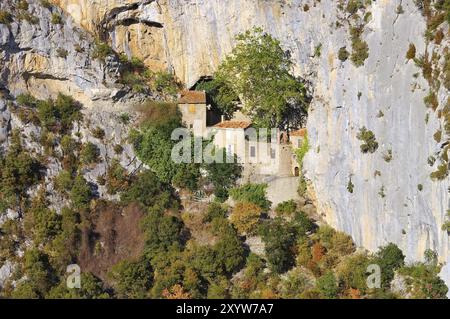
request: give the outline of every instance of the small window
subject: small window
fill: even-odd
[[[189,129],[193,130],[191,129],[193,129],[193,124],[189,124]]]
[[[275,159],[276,155],[275,149],[271,148],[270,154],[272,159]]]
[[[196,111],[196,109],[195,104],[189,104],[188,109],[189,113],[195,113]]]
[[[255,157],[256,155],[256,147],[254,146],[250,146],[250,157]]]

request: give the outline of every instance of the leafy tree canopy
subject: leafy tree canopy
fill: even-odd
[[[219,67],[215,75],[216,83],[211,85],[211,91],[217,93],[215,100],[228,114],[233,109],[234,101],[238,95],[243,103],[243,112],[250,116],[255,126],[271,128],[276,127],[297,127],[305,118],[309,101],[304,82],[291,74],[292,62],[289,53],[283,50],[279,41],[274,38],[259,27],[240,34],[236,37],[237,45]]]

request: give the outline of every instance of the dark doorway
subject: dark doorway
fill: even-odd
[[[294,174],[297,178],[299,175],[299,167],[295,167],[294,172]]]

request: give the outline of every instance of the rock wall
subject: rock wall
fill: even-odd
[[[92,57],[94,46],[94,37],[78,26],[70,16],[66,16],[60,8],[56,7],[47,8],[41,5],[39,1],[29,1],[28,19],[20,19],[16,18],[8,25],[0,23],[0,89],[5,89],[13,96],[28,92],[38,98],[47,98],[61,92],[74,97],[86,107],[112,104],[126,99],[127,103],[133,97],[129,94],[130,90],[119,83],[119,64],[116,57],[108,56],[104,62]],[[17,11],[9,0],[1,3],[1,8],[18,15]],[[54,15],[61,18],[59,24],[52,20]]]

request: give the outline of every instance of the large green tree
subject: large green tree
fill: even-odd
[[[255,126],[271,128],[276,127],[298,127],[306,116],[309,100],[304,81],[292,75],[292,63],[289,53],[282,48],[280,42],[260,28],[254,28],[236,36],[237,43],[231,54],[227,56],[218,69],[215,75],[216,85],[210,85],[210,91],[216,94],[216,101],[223,104],[224,111],[230,113],[231,106],[237,104],[232,102],[238,96],[243,104],[242,111],[251,118]]]

